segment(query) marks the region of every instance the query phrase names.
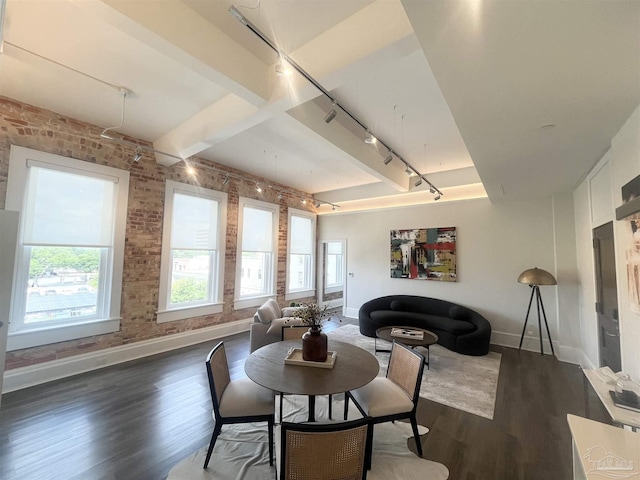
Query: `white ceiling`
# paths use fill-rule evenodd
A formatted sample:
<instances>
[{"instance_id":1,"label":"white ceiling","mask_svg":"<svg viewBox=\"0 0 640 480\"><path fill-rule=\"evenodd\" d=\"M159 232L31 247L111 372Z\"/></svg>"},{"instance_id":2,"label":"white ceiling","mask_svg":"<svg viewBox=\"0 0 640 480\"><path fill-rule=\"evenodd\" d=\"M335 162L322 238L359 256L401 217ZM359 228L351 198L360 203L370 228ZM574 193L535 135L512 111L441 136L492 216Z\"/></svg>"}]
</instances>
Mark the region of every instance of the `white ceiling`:
<instances>
[{"instance_id":1,"label":"white ceiling","mask_svg":"<svg viewBox=\"0 0 640 480\"><path fill-rule=\"evenodd\" d=\"M571 192L609 147L610 140L640 101L640 2L633 0L602 1L472 0L246 0L234 5L350 111L445 194L440 201L489 196L494 202ZM327 98L297 74L287 80L275 75L276 54L227 11L233 2L222 0L5 0L4 51L0 58L0 94L154 143L155 149L185 158L195 155L315 194L317 198L342 205L339 211L432 202L426 183L415 188L398 160L385 167L386 148L363 144L364 131L342 112L328 125L322 119L331 106ZM124 120L121 126L122 94L105 82L134 92L126 98ZM158 155L158 162L168 164L177 160Z\"/></svg>"}]
</instances>

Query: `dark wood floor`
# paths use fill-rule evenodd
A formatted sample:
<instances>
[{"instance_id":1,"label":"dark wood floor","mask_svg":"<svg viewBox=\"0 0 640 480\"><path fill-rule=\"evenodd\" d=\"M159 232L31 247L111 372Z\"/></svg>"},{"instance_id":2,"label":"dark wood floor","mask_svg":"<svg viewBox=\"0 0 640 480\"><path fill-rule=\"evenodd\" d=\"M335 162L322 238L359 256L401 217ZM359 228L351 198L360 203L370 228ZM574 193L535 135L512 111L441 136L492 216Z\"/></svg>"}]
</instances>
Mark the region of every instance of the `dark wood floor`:
<instances>
[{"instance_id":1,"label":"dark wood floor","mask_svg":"<svg viewBox=\"0 0 640 480\"><path fill-rule=\"evenodd\" d=\"M163 479L174 464L208 443L213 424L204 361L215 342L210 342L3 395L0 416L0 480L24 480ZM578 366L562 363L548 356L493 346L502 356L495 415L492 421L422 399L418 411L419 421L431 429L423 439L424 457L447 465L452 480L543 479L563 480L572 478L571 441L565 414L572 413L608 423L608 416L589 387L586 398L582 375ZM243 375L243 363L248 351L247 333L225 338L232 376ZM340 327L339 322L328 322L326 329Z\"/></svg>"}]
</instances>

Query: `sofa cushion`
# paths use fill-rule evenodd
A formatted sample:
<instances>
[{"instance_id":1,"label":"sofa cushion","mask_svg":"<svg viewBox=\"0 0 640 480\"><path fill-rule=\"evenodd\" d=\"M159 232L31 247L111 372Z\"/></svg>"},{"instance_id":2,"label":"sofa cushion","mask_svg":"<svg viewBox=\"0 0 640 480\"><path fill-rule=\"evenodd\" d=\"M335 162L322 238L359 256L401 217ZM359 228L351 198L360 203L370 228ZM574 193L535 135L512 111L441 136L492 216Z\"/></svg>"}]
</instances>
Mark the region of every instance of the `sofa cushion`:
<instances>
[{"instance_id":1,"label":"sofa cushion","mask_svg":"<svg viewBox=\"0 0 640 480\"><path fill-rule=\"evenodd\" d=\"M475 327L472 323L462 320L456 320L451 318L428 314L403 311L381 310L371 312L370 316L377 324L387 326L411 326L421 328L428 330L436 330L449 332L455 335L465 334L474 331Z\"/></svg>"},{"instance_id":2,"label":"sofa cushion","mask_svg":"<svg viewBox=\"0 0 640 480\"><path fill-rule=\"evenodd\" d=\"M281 317L281 310L277 302L273 299L268 299L263 305L259 307L256 313L260 323L269 324L275 319Z\"/></svg>"},{"instance_id":3,"label":"sofa cushion","mask_svg":"<svg viewBox=\"0 0 640 480\"><path fill-rule=\"evenodd\" d=\"M458 320L450 318L433 315L424 315L425 319L425 325L428 325L426 329L432 328L438 330L448 332L454 335L462 335L474 331L476 327L472 323L462 320Z\"/></svg>"},{"instance_id":4,"label":"sofa cushion","mask_svg":"<svg viewBox=\"0 0 640 480\"><path fill-rule=\"evenodd\" d=\"M284 318L279 318L272 321L267 331L267 334L272 335L272 334L281 337L281 330L284 325L302 325L302 320L298 318L292 317L282 317Z\"/></svg>"},{"instance_id":5,"label":"sofa cushion","mask_svg":"<svg viewBox=\"0 0 640 480\"><path fill-rule=\"evenodd\" d=\"M452 319L461 320L466 320L470 318L471 312L467 308L457 305L449 308L449 315Z\"/></svg>"},{"instance_id":6,"label":"sofa cushion","mask_svg":"<svg viewBox=\"0 0 640 480\"><path fill-rule=\"evenodd\" d=\"M393 300L390 304L390 308L392 311L405 312L409 312L422 313L423 311L420 306L407 302L400 300Z\"/></svg>"},{"instance_id":7,"label":"sofa cushion","mask_svg":"<svg viewBox=\"0 0 640 480\"><path fill-rule=\"evenodd\" d=\"M295 316L295 313L303 307L299 306L295 306L293 307L289 306L291 307L286 307L282 308L281 313L283 317L291 317Z\"/></svg>"}]
</instances>

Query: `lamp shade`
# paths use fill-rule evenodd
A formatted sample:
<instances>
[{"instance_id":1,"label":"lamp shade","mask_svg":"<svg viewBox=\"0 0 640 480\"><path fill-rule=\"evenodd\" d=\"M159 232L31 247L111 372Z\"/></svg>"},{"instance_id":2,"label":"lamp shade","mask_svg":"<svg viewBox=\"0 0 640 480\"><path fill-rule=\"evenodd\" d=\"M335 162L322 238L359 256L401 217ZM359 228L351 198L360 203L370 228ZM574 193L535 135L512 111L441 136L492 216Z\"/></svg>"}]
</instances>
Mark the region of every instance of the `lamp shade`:
<instances>
[{"instance_id":1,"label":"lamp shade","mask_svg":"<svg viewBox=\"0 0 640 480\"><path fill-rule=\"evenodd\" d=\"M536 268L532 268L526 270L520 274L518 278L518 282L531 285L556 285L557 282L554 276L550 273L542 269Z\"/></svg>"}]
</instances>

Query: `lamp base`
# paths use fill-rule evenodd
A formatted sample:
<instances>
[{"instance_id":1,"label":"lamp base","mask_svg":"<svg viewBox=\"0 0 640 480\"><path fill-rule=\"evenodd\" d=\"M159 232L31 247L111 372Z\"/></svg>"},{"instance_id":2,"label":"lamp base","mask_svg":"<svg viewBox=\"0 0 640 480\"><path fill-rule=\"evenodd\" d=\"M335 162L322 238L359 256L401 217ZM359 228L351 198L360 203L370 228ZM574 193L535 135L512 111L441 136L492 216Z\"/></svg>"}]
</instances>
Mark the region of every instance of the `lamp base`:
<instances>
[{"instance_id":1,"label":"lamp base","mask_svg":"<svg viewBox=\"0 0 640 480\"><path fill-rule=\"evenodd\" d=\"M527 311L518 349L521 349L531 308L532 303L535 295L537 308L538 324L538 328L540 347L540 354L544 356L544 350L543 346L541 322L541 317L540 313L542 310L542 319L543 317L552 355L555 357L553 345L550 334L547 320L539 288L539 285L529 285L532 289Z\"/></svg>"}]
</instances>

